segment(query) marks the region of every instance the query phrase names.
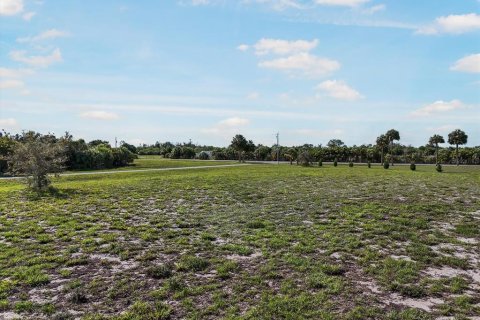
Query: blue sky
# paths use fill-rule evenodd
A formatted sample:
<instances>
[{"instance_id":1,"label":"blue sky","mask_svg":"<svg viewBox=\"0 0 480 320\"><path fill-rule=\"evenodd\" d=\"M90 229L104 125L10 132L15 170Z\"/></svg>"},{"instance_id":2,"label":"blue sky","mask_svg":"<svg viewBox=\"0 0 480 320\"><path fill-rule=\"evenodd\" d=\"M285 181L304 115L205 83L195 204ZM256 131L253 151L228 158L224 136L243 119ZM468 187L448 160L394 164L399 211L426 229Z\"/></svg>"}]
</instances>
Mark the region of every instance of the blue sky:
<instances>
[{"instance_id":1,"label":"blue sky","mask_svg":"<svg viewBox=\"0 0 480 320\"><path fill-rule=\"evenodd\" d=\"M65 131L86 139L124 140L134 144L161 141L181 142L190 140L203 144L227 145L234 134L241 133L255 142L271 145L279 131L282 144L324 144L332 138L339 138L349 145L375 142L375 137L391 128L399 130L403 144L424 145L435 132L445 136L454 129L461 128L469 135L469 145L480 145L480 2L476 0L396 0L185 0L173 1L1 0L0 6L0 128L13 132L29 129L60 134Z\"/></svg>"}]
</instances>

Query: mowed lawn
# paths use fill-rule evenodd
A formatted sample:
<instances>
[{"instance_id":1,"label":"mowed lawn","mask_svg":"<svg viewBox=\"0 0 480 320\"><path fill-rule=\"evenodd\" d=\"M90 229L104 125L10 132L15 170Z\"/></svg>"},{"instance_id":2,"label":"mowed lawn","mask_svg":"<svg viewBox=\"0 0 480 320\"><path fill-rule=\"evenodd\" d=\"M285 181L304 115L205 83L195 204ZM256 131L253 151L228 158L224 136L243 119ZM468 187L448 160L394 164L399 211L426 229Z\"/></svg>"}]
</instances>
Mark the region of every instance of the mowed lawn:
<instances>
[{"instance_id":1,"label":"mowed lawn","mask_svg":"<svg viewBox=\"0 0 480 320\"><path fill-rule=\"evenodd\" d=\"M250 165L237 167L62 177L53 181L58 192L40 197L27 192L19 181L0 179L0 319L11 319L20 316L26 319L214 319L431 319L444 316L462 319L480 315L480 167L444 167L446 172L437 173L432 166L418 166L414 173L406 166L395 166L386 171L379 166L304 167L284 165Z\"/></svg>"}]
</instances>

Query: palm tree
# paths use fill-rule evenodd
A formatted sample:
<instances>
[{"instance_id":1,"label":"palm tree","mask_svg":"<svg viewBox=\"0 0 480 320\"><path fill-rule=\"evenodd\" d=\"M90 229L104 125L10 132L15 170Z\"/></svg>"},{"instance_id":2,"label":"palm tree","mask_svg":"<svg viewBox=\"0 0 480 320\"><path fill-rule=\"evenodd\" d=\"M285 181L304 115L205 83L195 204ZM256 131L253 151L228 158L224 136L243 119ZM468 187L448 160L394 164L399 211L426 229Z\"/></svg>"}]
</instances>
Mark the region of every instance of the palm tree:
<instances>
[{"instance_id":1,"label":"palm tree","mask_svg":"<svg viewBox=\"0 0 480 320\"><path fill-rule=\"evenodd\" d=\"M391 163L392 167L394 165L393 148L393 141L396 140L400 140L400 135L398 131L394 129L390 129L392 130L387 131L385 135L388 139L390 146L390 147Z\"/></svg>"},{"instance_id":2,"label":"palm tree","mask_svg":"<svg viewBox=\"0 0 480 320\"><path fill-rule=\"evenodd\" d=\"M381 152L381 163L385 162L384 161L384 153L385 147L387 147L389 142L388 137L385 135L383 134L376 138L376 145L380 148Z\"/></svg>"},{"instance_id":3,"label":"palm tree","mask_svg":"<svg viewBox=\"0 0 480 320\"><path fill-rule=\"evenodd\" d=\"M457 129L448 134L448 143L456 146L456 164L458 167L459 163L458 150L458 145L462 145L467 143L468 137L469 136L465 134L465 132L459 129Z\"/></svg>"},{"instance_id":4,"label":"palm tree","mask_svg":"<svg viewBox=\"0 0 480 320\"><path fill-rule=\"evenodd\" d=\"M431 145L435 145L436 150L435 155L436 153L436 164L438 164L438 144L443 143L445 143L443 136L435 134L431 138L430 136L429 143Z\"/></svg>"}]
</instances>

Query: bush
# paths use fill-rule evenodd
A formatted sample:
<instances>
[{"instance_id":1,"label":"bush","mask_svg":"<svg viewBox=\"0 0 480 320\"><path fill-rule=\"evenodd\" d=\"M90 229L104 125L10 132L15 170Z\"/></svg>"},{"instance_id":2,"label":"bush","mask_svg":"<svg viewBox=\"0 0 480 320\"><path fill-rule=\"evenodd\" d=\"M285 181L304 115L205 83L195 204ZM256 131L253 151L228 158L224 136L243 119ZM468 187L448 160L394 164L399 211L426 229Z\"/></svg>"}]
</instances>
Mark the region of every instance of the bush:
<instances>
[{"instance_id":1,"label":"bush","mask_svg":"<svg viewBox=\"0 0 480 320\"><path fill-rule=\"evenodd\" d=\"M337 158L335 158L333 163L334 167L337 167L338 163Z\"/></svg>"},{"instance_id":2,"label":"bush","mask_svg":"<svg viewBox=\"0 0 480 320\"><path fill-rule=\"evenodd\" d=\"M410 165L410 169L413 171L417 170L416 169L416 164L415 163L411 163Z\"/></svg>"},{"instance_id":3,"label":"bush","mask_svg":"<svg viewBox=\"0 0 480 320\"><path fill-rule=\"evenodd\" d=\"M157 279L161 279L170 277L172 275L172 271L173 267L172 265L161 264L159 265L153 266L148 268L147 271L147 275L152 278Z\"/></svg>"},{"instance_id":4,"label":"bush","mask_svg":"<svg viewBox=\"0 0 480 320\"><path fill-rule=\"evenodd\" d=\"M438 163L437 163L436 167L436 171L438 172L442 172L443 170L442 165Z\"/></svg>"},{"instance_id":5,"label":"bush","mask_svg":"<svg viewBox=\"0 0 480 320\"><path fill-rule=\"evenodd\" d=\"M321 167L323 166L323 163L321 159L320 159L318 163L318 166Z\"/></svg>"},{"instance_id":6,"label":"bush","mask_svg":"<svg viewBox=\"0 0 480 320\"><path fill-rule=\"evenodd\" d=\"M210 158L209 154L207 152L203 151L199 153L198 158L200 160L209 160Z\"/></svg>"},{"instance_id":7,"label":"bush","mask_svg":"<svg viewBox=\"0 0 480 320\"><path fill-rule=\"evenodd\" d=\"M385 161L383 165L384 169L389 169L389 162Z\"/></svg>"},{"instance_id":8,"label":"bush","mask_svg":"<svg viewBox=\"0 0 480 320\"><path fill-rule=\"evenodd\" d=\"M353 167L353 165L354 165L352 161L349 162L349 167Z\"/></svg>"},{"instance_id":9,"label":"bush","mask_svg":"<svg viewBox=\"0 0 480 320\"><path fill-rule=\"evenodd\" d=\"M369 160L367 163L368 168L371 168L371 163Z\"/></svg>"}]
</instances>

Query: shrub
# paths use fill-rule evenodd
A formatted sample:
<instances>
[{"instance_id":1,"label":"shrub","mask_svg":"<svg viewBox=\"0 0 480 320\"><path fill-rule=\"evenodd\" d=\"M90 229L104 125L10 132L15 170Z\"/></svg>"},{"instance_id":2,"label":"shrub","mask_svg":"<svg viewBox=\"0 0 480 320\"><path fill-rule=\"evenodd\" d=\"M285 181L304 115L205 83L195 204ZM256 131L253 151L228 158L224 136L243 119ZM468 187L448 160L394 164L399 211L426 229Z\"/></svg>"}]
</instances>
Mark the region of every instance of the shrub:
<instances>
[{"instance_id":1,"label":"shrub","mask_svg":"<svg viewBox=\"0 0 480 320\"><path fill-rule=\"evenodd\" d=\"M157 279L161 279L170 277L172 274L172 266L167 264L161 264L159 265L153 266L147 269L147 275L152 278Z\"/></svg>"},{"instance_id":2,"label":"shrub","mask_svg":"<svg viewBox=\"0 0 480 320\"><path fill-rule=\"evenodd\" d=\"M367 163L368 168L371 168L371 163L369 160Z\"/></svg>"},{"instance_id":3,"label":"shrub","mask_svg":"<svg viewBox=\"0 0 480 320\"><path fill-rule=\"evenodd\" d=\"M198 158L200 160L209 160L210 158L209 154L207 152L203 151L199 153Z\"/></svg>"},{"instance_id":4,"label":"shrub","mask_svg":"<svg viewBox=\"0 0 480 320\"><path fill-rule=\"evenodd\" d=\"M178 269L181 271L201 271L205 269L210 265L209 261L205 259L200 257L193 256L187 255L189 256L184 256L180 259Z\"/></svg>"},{"instance_id":5,"label":"shrub","mask_svg":"<svg viewBox=\"0 0 480 320\"><path fill-rule=\"evenodd\" d=\"M318 166L321 167L323 166L323 163L321 159L320 159L318 163Z\"/></svg>"},{"instance_id":6,"label":"shrub","mask_svg":"<svg viewBox=\"0 0 480 320\"><path fill-rule=\"evenodd\" d=\"M335 158L333 163L334 167L337 167L338 163L337 158Z\"/></svg>"},{"instance_id":7,"label":"shrub","mask_svg":"<svg viewBox=\"0 0 480 320\"><path fill-rule=\"evenodd\" d=\"M438 172L442 172L443 170L442 165L438 163L437 163L436 167L436 171Z\"/></svg>"},{"instance_id":8,"label":"shrub","mask_svg":"<svg viewBox=\"0 0 480 320\"><path fill-rule=\"evenodd\" d=\"M353 165L354 165L352 161L349 162L349 167L353 167Z\"/></svg>"},{"instance_id":9,"label":"shrub","mask_svg":"<svg viewBox=\"0 0 480 320\"><path fill-rule=\"evenodd\" d=\"M413 171L417 170L416 169L416 164L415 163L411 163L410 165L410 169Z\"/></svg>"},{"instance_id":10,"label":"shrub","mask_svg":"<svg viewBox=\"0 0 480 320\"><path fill-rule=\"evenodd\" d=\"M384 169L389 169L389 162L385 161L383 165Z\"/></svg>"}]
</instances>

